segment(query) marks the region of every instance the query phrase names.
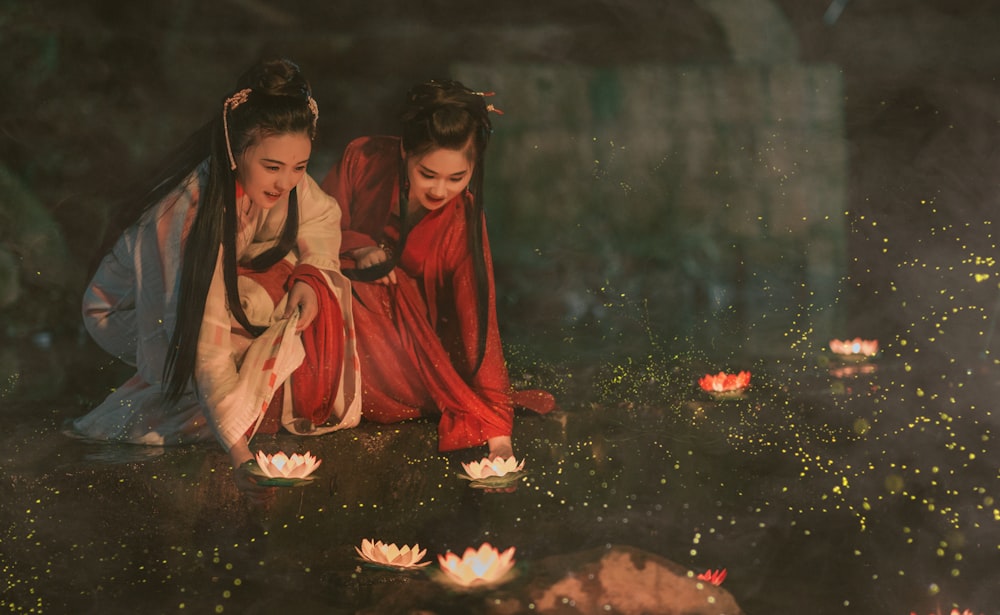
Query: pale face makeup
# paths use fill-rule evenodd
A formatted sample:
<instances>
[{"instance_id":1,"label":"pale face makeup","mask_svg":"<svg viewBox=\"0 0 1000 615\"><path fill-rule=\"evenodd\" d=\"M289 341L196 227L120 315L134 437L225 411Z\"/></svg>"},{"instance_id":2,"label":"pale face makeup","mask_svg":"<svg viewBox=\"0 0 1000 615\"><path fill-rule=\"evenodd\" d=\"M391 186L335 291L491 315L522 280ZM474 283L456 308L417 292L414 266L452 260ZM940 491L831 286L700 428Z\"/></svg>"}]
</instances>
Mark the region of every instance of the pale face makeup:
<instances>
[{"instance_id":1,"label":"pale face makeup","mask_svg":"<svg viewBox=\"0 0 1000 615\"><path fill-rule=\"evenodd\" d=\"M467 188L474 169L474 164L467 155L467 150L458 150L438 148L420 156L406 155L407 172L410 184L409 202L416 202L429 211L437 210Z\"/></svg>"},{"instance_id":2,"label":"pale face makeup","mask_svg":"<svg viewBox=\"0 0 1000 615\"><path fill-rule=\"evenodd\" d=\"M253 203L265 209L270 209L280 204L287 204L289 192L299 183L305 173L311 152L312 142L306 133L286 133L264 137L258 144L247 148L240 158L240 163L237 169L237 176L245 192Z\"/></svg>"}]
</instances>

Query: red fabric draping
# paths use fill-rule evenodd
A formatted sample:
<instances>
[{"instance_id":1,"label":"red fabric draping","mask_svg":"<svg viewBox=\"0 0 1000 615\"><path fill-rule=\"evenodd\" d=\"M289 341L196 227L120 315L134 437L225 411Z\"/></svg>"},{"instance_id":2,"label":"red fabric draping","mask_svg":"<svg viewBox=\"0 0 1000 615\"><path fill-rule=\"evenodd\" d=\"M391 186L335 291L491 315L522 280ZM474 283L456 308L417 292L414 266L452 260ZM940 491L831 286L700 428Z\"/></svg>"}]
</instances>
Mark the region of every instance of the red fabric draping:
<instances>
[{"instance_id":1,"label":"red fabric draping","mask_svg":"<svg viewBox=\"0 0 1000 615\"><path fill-rule=\"evenodd\" d=\"M302 340L305 352L303 363L293 373L291 377L295 416L309 420L313 425L321 425L328 420L332 412L340 382L344 361L344 323L340 305L321 272L314 267L298 265L289 280L288 289L296 282L305 282L315 291L318 301L319 313L312 323L302 331Z\"/></svg>"},{"instance_id":2,"label":"red fabric draping","mask_svg":"<svg viewBox=\"0 0 1000 615\"><path fill-rule=\"evenodd\" d=\"M397 285L353 282L353 310L361 364L363 417L378 422L388 423L429 415L439 415L439 450L454 450L479 445L491 437L511 435L514 405L496 321L491 254L484 232L484 255L487 264L488 288L486 351L477 369L480 312L475 289L472 260L467 245L465 209L471 205L470 195L463 193L441 208L428 214L410 231L396 270ZM348 254L356 248L384 243L395 251L399 235L398 200L399 139L386 137L362 138L349 144L342 162L329 173L321 186L337 199L342 209L342 261L345 269L354 265ZM545 412L555 406L551 395L540 390L524 397L528 407Z\"/></svg>"},{"instance_id":3,"label":"red fabric draping","mask_svg":"<svg viewBox=\"0 0 1000 615\"><path fill-rule=\"evenodd\" d=\"M262 287L276 305L295 282L301 281L309 285L317 295L319 311L312 323L301 332L305 358L291 376L293 411L294 417L308 420L315 425L321 425L328 420L332 412L342 373L344 353L344 321L339 303L320 271L314 267L301 265L294 268L286 261L282 261L267 270L259 272L240 267L239 275L252 279ZM284 398L284 387L278 387L257 429L261 433L276 433L281 425L281 410Z\"/></svg>"}]
</instances>

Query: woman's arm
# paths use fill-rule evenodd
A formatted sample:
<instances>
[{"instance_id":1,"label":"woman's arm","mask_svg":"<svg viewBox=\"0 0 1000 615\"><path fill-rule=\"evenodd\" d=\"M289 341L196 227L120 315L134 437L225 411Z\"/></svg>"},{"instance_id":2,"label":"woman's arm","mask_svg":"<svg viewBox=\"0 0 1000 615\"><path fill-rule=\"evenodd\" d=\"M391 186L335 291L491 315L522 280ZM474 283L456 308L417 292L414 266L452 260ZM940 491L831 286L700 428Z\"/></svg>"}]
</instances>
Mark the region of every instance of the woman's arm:
<instances>
[{"instance_id":1,"label":"woman's arm","mask_svg":"<svg viewBox=\"0 0 1000 615\"><path fill-rule=\"evenodd\" d=\"M438 295L439 315L449 320L439 325L445 344L459 373L463 375L470 386L491 410L490 416L482 417L485 438L507 437L506 441L491 442L491 451L496 446L509 448L513 421L513 405L511 400L509 378L503 353L496 314L492 264L488 243L484 232L483 238L486 260L487 286L486 333L484 354L477 368L480 344L480 317L483 311L479 309L479 300L476 288L473 262L468 253L464 233L450 241L452 258L458 260L450 278L450 287ZM458 229L465 225L457 224Z\"/></svg>"},{"instance_id":2,"label":"woman's arm","mask_svg":"<svg viewBox=\"0 0 1000 615\"><path fill-rule=\"evenodd\" d=\"M360 250L378 247L377 237L382 233L392 208L399 163L399 139L362 137L351 142L345 149L343 157L328 173L322 183L322 190L335 199L341 211L341 223L342 239L340 248L342 256L352 259L365 253Z\"/></svg>"}]
</instances>

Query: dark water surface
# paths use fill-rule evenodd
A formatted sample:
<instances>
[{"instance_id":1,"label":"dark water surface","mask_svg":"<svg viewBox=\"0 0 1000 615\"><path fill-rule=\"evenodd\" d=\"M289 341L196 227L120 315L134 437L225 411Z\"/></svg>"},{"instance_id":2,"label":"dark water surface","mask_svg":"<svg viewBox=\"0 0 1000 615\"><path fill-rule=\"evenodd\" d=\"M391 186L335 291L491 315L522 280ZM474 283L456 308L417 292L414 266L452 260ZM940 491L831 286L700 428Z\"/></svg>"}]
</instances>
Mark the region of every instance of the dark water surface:
<instances>
[{"instance_id":1,"label":"dark water surface","mask_svg":"<svg viewBox=\"0 0 1000 615\"><path fill-rule=\"evenodd\" d=\"M370 425L316 439L257 437L253 447L312 452L323 460L319 479L307 487L282 489L269 511L252 511L241 501L232 484L226 457L216 444L170 449L79 442L60 435L59 424L82 411L82 403L119 369L94 363L94 349L58 340L53 348L22 347L20 369L8 381L0 416L2 604L11 612L74 613L193 612L259 613L263 612L344 613L375 605L394 592L433 585L422 573L395 573L361 567L353 548L366 538L427 547L429 557L489 542L501 548L515 545L521 584L531 580L533 560L609 544L631 545L666 557L694 570L728 568L724 584L747 613L934 613L954 606L997 614L1000 583L1000 494L992 401L1000 392L1000 368L987 361L930 370L891 348L869 364L839 364L822 349L793 365L773 360L747 360L754 377L745 399L717 402L705 397L694 383L706 365L689 357L651 358L641 369L549 368L574 383L557 383L562 409L548 415L518 414L514 449L526 458L529 474L514 493L483 493L457 477L461 465L483 451L437 454L433 424ZM50 378L84 381L80 400L45 399L44 388ZM422 590L428 608L442 611L475 607L442 591Z\"/></svg>"}]
</instances>

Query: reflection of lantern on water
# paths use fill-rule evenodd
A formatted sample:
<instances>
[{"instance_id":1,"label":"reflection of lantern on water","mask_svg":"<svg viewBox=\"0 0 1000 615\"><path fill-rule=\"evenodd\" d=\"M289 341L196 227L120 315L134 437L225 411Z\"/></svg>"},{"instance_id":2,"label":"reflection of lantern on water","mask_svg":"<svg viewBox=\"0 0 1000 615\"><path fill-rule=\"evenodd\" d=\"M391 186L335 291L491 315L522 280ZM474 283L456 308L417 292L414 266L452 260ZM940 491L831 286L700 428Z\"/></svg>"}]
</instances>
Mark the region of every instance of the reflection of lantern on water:
<instances>
[{"instance_id":1,"label":"reflection of lantern on water","mask_svg":"<svg viewBox=\"0 0 1000 615\"><path fill-rule=\"evenodd\" d=\"M723 372L714 375L707 374L700 378L698 382L702 390L706 392L716 399L734 399L742 397L746 388L750 385L751 373L748 371L741 371L736 374L730 374Z\"/></svg>"},{"instance_id":2,"label":"reflection of lantern on water","mask_svg":"<svg viewBox=\"0 0 1000 615\"><path fill-rule=\"evenodd\" d=\"M864 340L859 337L852 340L842 340L834 339L829 342L829 347L831 351L841 359L851 361L864 361L875 356L878 352L878 340Z\"/></svg>"},{"instance_id":3,"label":"reflection of lantern on water","mask_svg":"<svg viewBox=\"0 0 1000 615\"><path fill-rule=\"evenodd\" d=\"M354 548L363 559L376 565L402 569L409 568L422 567L430 564L430 562L420 562L426 553L426 549L421 550L416 543L412 548L405 545L400 548L394 543L388 545L380 541L372 541L368 539L363 539L361 547Z\"/></svg>"},{"instance_id":4,"label":"reflection of lantern on water","mask_svg":"<svg viewBox=\"0 0 1000 615\"><path fill-rule=\"evenodd\" d=\"M842 365L830 367L829 371L831 375L836 378L846 378L858 375L872 374L877 371L877 365L870 363L864 363L857 365Z\"/></svg>"},{"instance_id":5,"label":"reflection of lantern on water","mask_svg":"<svg viewBox=\"0 0 1000 615\"><path fill-rule=\"evenodd\" d=\"M256 456L256 460L260 473L269 478L292 479L303 479L312 474L322 462L308 452L301 454L296 453L289 456L283 452L279 452L272 455L267 455L263 451L259 451Z\"/></svg>"},{"instance_id":6,"label":"reflection of lantern on water","mask_svg":"<svg viewBox=\"0 0 1000 615\"><path fill-rule=\"evenodd\" d=\"M603 471L607 463L609 457L608 448L609 448L607 440L602 433L594 433L589 441L590 447L590 456L594 463L594 469L598 471Z\"/></svg>"},{"instance_id":7,"label":"reflection of lantern on water","mask_svg":"<svg viewBox=\"0 0 1000 615\"><path fill-rule=\"evenodd\" d=\"M486 587L498 584L506 580L508 574L513 570L515 547L510 547L502 553L489 543L483 543L478 550L468 547L461 558L449 551L445 556L438 555L438 560L443 573L442 580L450 584L466 588L473 587Z\"/></svg>"}]
</instances>

